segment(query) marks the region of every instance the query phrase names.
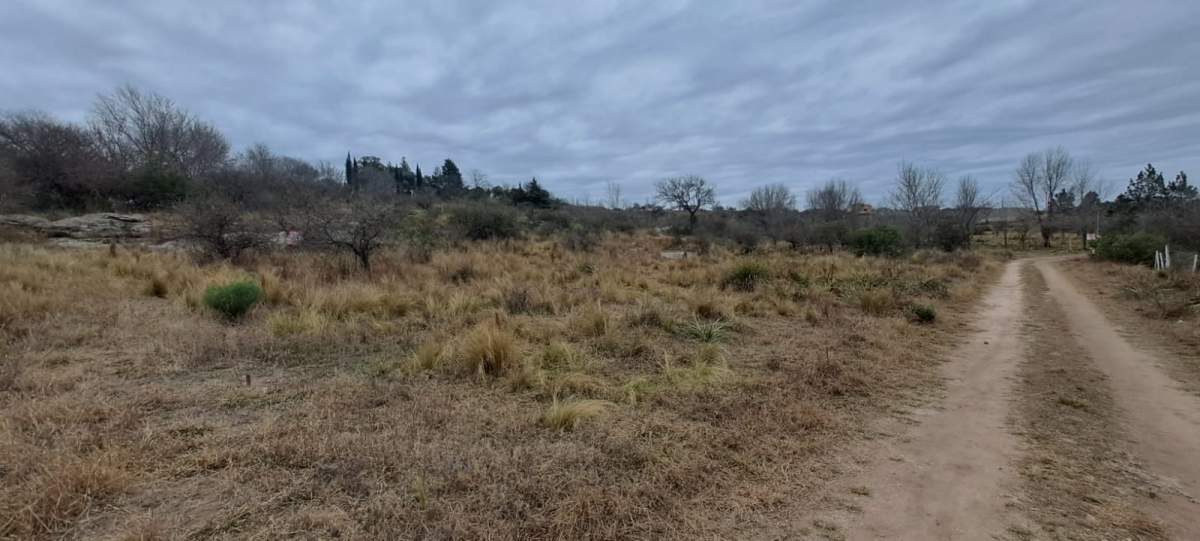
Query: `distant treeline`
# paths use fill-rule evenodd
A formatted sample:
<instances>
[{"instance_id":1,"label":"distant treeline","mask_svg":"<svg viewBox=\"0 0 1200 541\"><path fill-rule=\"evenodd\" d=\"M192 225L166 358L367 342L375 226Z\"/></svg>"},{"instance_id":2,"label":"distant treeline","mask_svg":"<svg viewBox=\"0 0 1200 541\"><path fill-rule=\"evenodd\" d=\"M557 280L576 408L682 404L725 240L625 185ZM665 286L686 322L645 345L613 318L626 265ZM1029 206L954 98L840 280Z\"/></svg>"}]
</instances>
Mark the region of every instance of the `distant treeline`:
<instances>
[{"instance_id":1,"label":"distant treeline","mask_svg":"<svg viewBox=\"0 0 1200 541\"><path fill-rule=\"evenodd\" d=\"M466 174L448 157L428 173L402 156L398 163L348 152L342 167L275 154L262 143L234 153L226 137L213 125L189 113L165 97L126 86L97 98L85 123L70 123L40 112L12 112L0 117L0 212L45 211L188 210L221 208L227 222L233 214L280 215L278 226L297 226L295 216L308 216L307 225L335 233L358 222L377 221L380 230L397 229L412 209L454 208L460 217L469 213L467 204L487 204L494 210L479 212L468 238L491 238L478 230L494 225L496 231L588 231L654 228L683 237L731 242L749 251L765 241L793 246L833 248L848 244L867 228L874 239L895 239L907 247L967 248L974 235L987 231L1039 236L1047 246L1054 233L1071 232L1085 242L1090 232L1149 232L1173 243L1195 247L1200 240L1200 200L1182 171L1169 180L1150 164L1130 180L1125 192L1105 201L1104 184L1086 161L1075 159L1061 147L1028 154L1015 168L1008 198L985 194L970 175L951 180L940 171L910 163L900 163L890 195L873 194L873 200L887 200L883 208L873 208L854 185L835 178L799 195L782 183L760 186L735 208L719 206L712 183L694 174L659 181L653 203L625 206L618 185L610 182L607 206L572 205L554 196L535 178L516 186L492 186L479 169ZM1011 207L1010 200L1026 210L1012 218L988 217L993 206ZM495 222L512 214L494 211L500 205L524 215L510 224ZM470 219L446 218L422 230L468 223ZM335 221L326 210L352 208ZM311 222L319 214L329 219L322 225ZM221 230L243 225L224 223Z\"/></svg>"}]
</instances>

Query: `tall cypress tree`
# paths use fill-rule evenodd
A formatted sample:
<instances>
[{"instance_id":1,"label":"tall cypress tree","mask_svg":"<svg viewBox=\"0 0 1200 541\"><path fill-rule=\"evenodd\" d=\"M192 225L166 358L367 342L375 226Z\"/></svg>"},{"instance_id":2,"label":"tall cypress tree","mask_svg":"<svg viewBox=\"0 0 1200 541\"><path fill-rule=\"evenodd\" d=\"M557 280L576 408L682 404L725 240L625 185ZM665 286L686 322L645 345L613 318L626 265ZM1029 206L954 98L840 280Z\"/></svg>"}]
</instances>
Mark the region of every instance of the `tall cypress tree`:
<instances>
[{"instance_id":1,"label":"tall cypress tree","mask_svg":"<svg viewBox=\"0 0 1200 541\"><path fill-rule=\"evenodd\" d=\"M423 177L421 169L418 163L415 168L414 179L414 186L418 189L422 187L423 181Z\"/></svg>"},{"instance_id":2,"label":"tall cypress tree","mask_svg":"<svg viewBox=\"0 0 1200 541\"><path fill-rule=\"evenodd\" d=\"M344 172L345 182L348 186L353 184L353 173L354 175L353 166L353 162L349 151L346 156Z\"/></svg>"}]
</instances>

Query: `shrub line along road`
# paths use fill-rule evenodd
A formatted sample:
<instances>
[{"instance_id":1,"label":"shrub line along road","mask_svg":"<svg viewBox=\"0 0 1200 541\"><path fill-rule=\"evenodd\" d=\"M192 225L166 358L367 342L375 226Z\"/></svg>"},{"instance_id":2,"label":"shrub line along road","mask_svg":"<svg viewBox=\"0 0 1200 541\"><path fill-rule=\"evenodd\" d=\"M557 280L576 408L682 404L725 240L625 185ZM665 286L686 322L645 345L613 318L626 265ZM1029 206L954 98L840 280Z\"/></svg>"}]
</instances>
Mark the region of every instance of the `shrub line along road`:
<instances>
[{"instance_id":1,"label":"shrub line along road","mask_svg":"<svg viewBox=\"0 0 1200 541\"><path fill-rule=\"evenodd\" d=\"M1183 391L1158 365L1155 356L1128 343L1090 300L1083 296L1056 267L1057 257L1010 261L999 282L985 296L975 330L949 357L943 368L947 383L945 395L937 409L918 413L920 422L872 457L867 468L848 485L866 487L871 495L860 502L862 512L851 515L845 528L846 539L1001 539L1023 532L1018 538L1043 537L1013 502L1021 498L1017 461L1021 452L1018 438L1008 424L1013 407L1013 385L1027 351L1020 329L1028 310L1022 300L1021 270L1029 264L1044 277L1051 297L1066 315L1071 335L1060 339L1077 341L1094 365L1109 378L1125 438L1118 441L1155 482L1157 493L1143 511L1158 520L1172 539L1200 540L1200 399Z\"/></svg>"}]
</instances>

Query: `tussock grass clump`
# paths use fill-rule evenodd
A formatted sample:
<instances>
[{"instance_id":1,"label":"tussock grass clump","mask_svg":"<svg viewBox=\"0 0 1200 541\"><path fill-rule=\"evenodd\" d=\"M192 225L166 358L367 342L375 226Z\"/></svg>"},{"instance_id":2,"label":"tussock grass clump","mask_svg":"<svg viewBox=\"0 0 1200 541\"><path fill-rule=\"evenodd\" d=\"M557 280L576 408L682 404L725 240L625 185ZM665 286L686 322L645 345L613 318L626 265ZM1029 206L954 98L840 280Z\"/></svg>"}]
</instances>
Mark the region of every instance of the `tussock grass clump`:
<instances>
[{"instance_id":1,"label":"tussock grass clump","mask_svg":"<svg viewBox=\"0 0 1200 541\"><path fill-rule=\"evenodd\" d=\"M747 292L754 291L759 284L766 281L770 276L770 269L766 264L758 262L746 262L735 267L725 278L722 283L722 287Z\"/></svg>"},{"instance_id":2,"label":"tussock grass clump","mask_svg":"<svg viewBox=\"0 0 1200 541\"><path fill-rule=\"evenodd\" d=\"M697 319L681 327L681 332L686 336L704 343L717 343L727 341L733 326L725 320L706 321Z\"/></svg>"},{"instance_id":3,"label":"tussock grass clump","mask_svg":"<svg viewBox=\"0 0 1200 541\"><path fill-rule=\"evenodd\" d=\"M732 314L732 310L729 306L724 298L717 292L713 290L702 290L693 296L690 300L691 309L695 315L699 318L707 320L725 320L730 318Z\"/></svg>"},{"instance_id":4,"label":"tussock grass clump","mask_svg":"<svg viewBox=\"0 0 1200 541\"><path fill-rule=\"evenodd\" d=\"M321 312L311 307L290 311L279 311L271 313L267 319L267 325L272 335L278 337L284 337L309 334L322 334L329 330L330 320Z\"/></svg>"},{"instance_id":5,"label":"tussock grass clump","mask_svg":"<svg viewBox=\"0 0 1200 541\"><path fill-rule=\"evenodd\" d=\"M411 356L409 365L413 370L420 371L432 370L440 365L444 357L445 346L441 343L436 341L430 341L423 344L414 351Z\"/></svg>"},{"instance_id":6,"label":"tussock grass clump","mask_svg":"<svg viewBox=\"0 0 1200 541\"><path fill-rule=\"evenodd\" d=\"M896 306L895 297L890 290L878 289L861 292L859 299L860 306L864 313L874 316L884 316L889 314Z\"/></svg>"},{"instance_id":7,"label":"tussock grass clump","mask_svg":"<svg viewBox=\"0 0 1200 541\"><path fill-rule=\"evenodd\" d=\"M459 351L460 357L467 371L481 375L501 376L510 371L520 368L521 360L520 353L516 338L513 334L489 322L477 326L465 339Z\"/></svg>"},{"instance_id":8,"label":"tussock grass clump","mask_svg":"<svg viewBox=\"0 0 1200 541\"><path fill-rule=\"evenodd\" d=\"M673 325L670 319L663 308L659 305L655 303L639 303L629 314L627 318L627 324L632 327L640 327L657 328L666 330L670 330Z\"/></svg>"},{"instance_id":9,"label":"tussock grass clump","mask_svg":"<svg viewBox=\"0 0 1200 541\"><path fill-rule=\"evenodd\" d=\"M206 289L202 301L204 305L218 313L227 320L232 321L242 318L263 297L263 291L257 284L247 281L230 283L222 286L213 286Z\"/></svg>"},{"instance_id":10,"label":"tussock grass clump","mask_svg":"<svg viewBox=\"0 0 1200 541\"><path fill-rule=\"evenodd\" d=\"M168 294L168 287L167 282L162 276L154 276L148 282L145 291L146 295L158 298L166 298Z\"/></svg>"},{"instance_id":11,"label":"tussock grass clump","mask_svg":"<svg viewBox=\"0 0 1200 541\"><path fill-rule=\"evenodd\" d=\"M562 395L572 395L588 397L598 397L605 396L608 391L608 386L604 380L596 376L582 372L573 371L561 374L553 380L552 388L555 396Z\"/></svg>"},{"instance_id":12,"label":"tussock grass clump","mask_svg":"<svg viewBox=\"0 0 1200 541\"><path fill-rule=\"evenodd\" d=\"M609 315L603 308L598 305L587 306L577 314L572 323L576 332L586 337L598 337L607 335L611 327L611 321Z\"/></svg>"},{"instance_id":13,"label":"tussock grass clump","mask_svg":"<svg viewBox=\"0 0 1200 541\"><path fill-rule=\"evenodd\" d=\"M582 421L600 416L606 413L616 406L612 402L594 399L572 399L560 402L557 397L542 418L543 423L552 428L562 431L567 431L576 429Z\"/></svg>"},{"instance_id":14,"label":"tussock grass clump","mask_svg":"<svg viewBox=\"0 0 1200 541\"><path fill-rule=\"evenodd\" d=\"M724 349L716 344L702 344L689 356L684 358L685 363L681 366L664 361L663 368L663 373L670 386L677 390L687 392L695 391L716 384L726 381L732 377L733 373L728 367Z\"/></svg>"},{"instance_id":15,"label":"tussock grass clump","mask_svg":"<svg viewBox=\"0 0 1200 541\"><path fill-rule=\"evenodd\" d=\"M918 304L913 306L911 310L915 320L921 323L931 323L935 321L937 316L934 306Z\"/></svg>"},{"instance_id":16,"label":"tussock grass clump","mask_svg":"<svg viewBox=\"0 0 1200 541\"><path fill-rule=\"evenodd\" d=\"M541 356L542 367L551 368L560 368L574 366L581 364L582 358L580 354L571 347L568 343L561 341L554 341L544 346Z\"/></svg>"}]
</instances>

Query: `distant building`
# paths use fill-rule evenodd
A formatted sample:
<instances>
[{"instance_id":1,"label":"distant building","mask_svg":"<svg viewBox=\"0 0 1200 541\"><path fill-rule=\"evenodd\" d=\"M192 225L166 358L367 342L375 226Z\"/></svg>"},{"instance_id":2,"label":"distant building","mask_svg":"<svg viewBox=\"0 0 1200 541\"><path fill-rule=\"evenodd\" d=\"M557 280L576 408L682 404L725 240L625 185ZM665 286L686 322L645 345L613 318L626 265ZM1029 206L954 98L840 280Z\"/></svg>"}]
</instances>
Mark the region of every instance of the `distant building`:
<instances>
[{"instance_id":1,"label":"distant building","mask_svg":"<svg viewBox=\"0 0 1200 541\"><path fill-rule=\"evenodd\" d=\"M865 203L858 203L852 208L852 213L861 216L870 216L874 213L874 209L872 205Z\"/></svg>"}]
</instances>

